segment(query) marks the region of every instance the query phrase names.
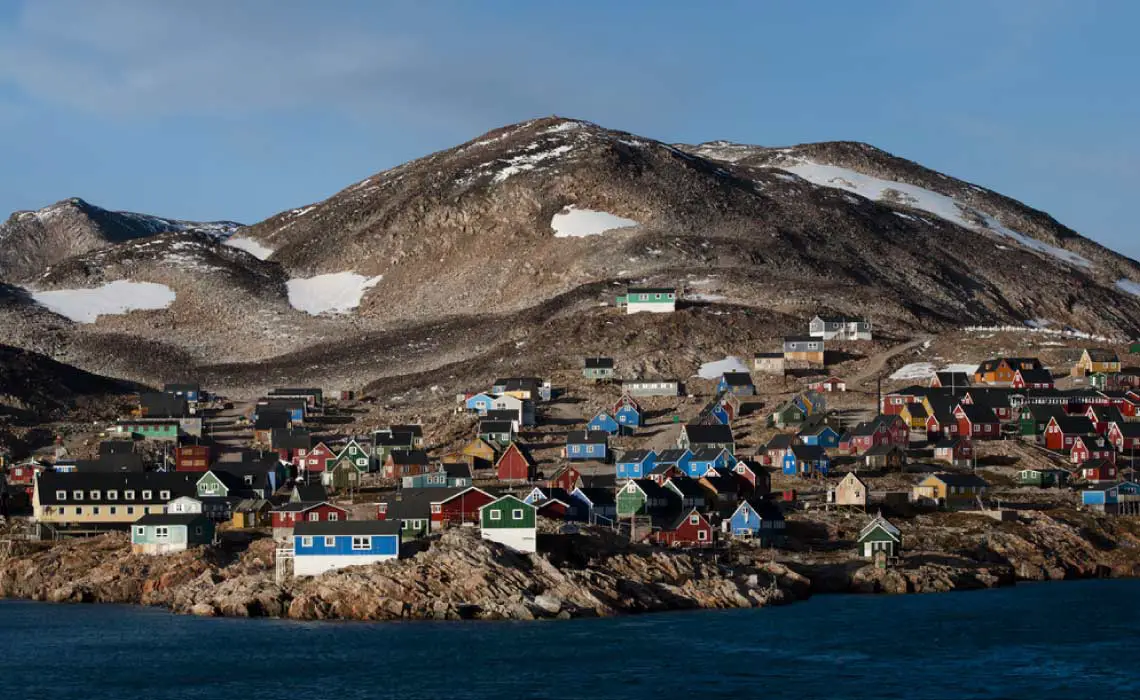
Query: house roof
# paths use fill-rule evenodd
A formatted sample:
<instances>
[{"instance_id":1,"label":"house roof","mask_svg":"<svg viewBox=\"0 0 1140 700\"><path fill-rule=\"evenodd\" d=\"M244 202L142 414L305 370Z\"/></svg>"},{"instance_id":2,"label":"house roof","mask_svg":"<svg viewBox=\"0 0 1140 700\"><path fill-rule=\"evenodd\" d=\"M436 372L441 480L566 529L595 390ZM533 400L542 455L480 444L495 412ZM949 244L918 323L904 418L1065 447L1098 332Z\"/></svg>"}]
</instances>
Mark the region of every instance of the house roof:
<instances>
[{"instance_id":1,"label":"house roof","mask_svg":"<svg viewBox=\"0 0 1140 700\"><path fill-rule=\"evenodd\" d=\"M731 473L725 474L718 472L714 474L702 476L700 480L710 487L717 493L732 493L739 492L740 488L740 481Z\"/></svg>"},{"instance_id":2,"label":"house roof","mask_svg":"<svg viewBox=\"0 0 1140 700\"><path fill-rule=\"evenodd\" d=\"M935 444L934 449L954 449L967 441L960 437L946 437Z\"/></svg>"},{"instance_id":3,"label":"house roof","mask_svg":"<svg viewBox=\"0 0 1140 700\"><path fill-rule=\"evenodd\" d=\"M784 357L784 352L759 352L754 354L754 359L780 359Z\"/></svg>"},{"instance_id":4,"label":"house roof","mask_svg":"<svg viewBox=\"0 0 1140 700\"><path fill-rule=\"evenodd\" d=\"M764 451L776 449L786 449L799 442L798 436L790 433L780 433L773 436L763 447Z\"/></svg>"},{"instance_id":5,"label":"house roof","mask_svg":"<svg viewBox=\"0 0 1140 700\"><path fill-rule=\"evenodd\" d=\"M655 287L627 287L627 293L663 293L675 294L676 292L675 288Z\"/></svg>"},{"instance_id":6,"label":"house roof","mask_svg":"<svg viewBox=\"0 0 1140 700\"><path fill-rule=\"evenodd\" d=\"M1017 370L1018 373L1026 384L1051 383L1054 381L1052 373L1046 369L1033 369L1029 370Z\"/></svg>"},{"instance_id":7,"label":"house roof","mask_svg":"<svg viewBox=\"0 0 1140 700\"><path fill-rule=\"evenodd\" d=\"M519 412L515 410L507 409L488 409L483 422L506 422L513 423L518 420Z\"/></svg>"},{"instance_id":8,"label":"house roof","mask_svg":"<svg viewBox=\"0 0 1140 700\"><path fill-rule=\"evenodd\" d=\"M999 422L997 417L992 408L985 405L961 403L958 407L962 414L972 423L994 423Z\"/></svg>"},{"instance_id":9,"label":"house roof","mask_svg":"<svg viewBox=\"0 0 1140 700\"><path fill-rule=\"evenodd\" d=\"M704 498L704 492L697 480L686 476L675 476L666 481L666 485L670 484L684 496Z\"/></svg>"},{"instance_id":10,"label":"house roof","mask_svg":"<svg viewBox=\"0 0 1140 700\"><path fill-rule=\"evenodd\" d=\"M268 395L273 396L312 396L319 399L323 394L321 388L310 388L281 387L268 390Z\"/></svg>"},{"instance_id":11,"label":"house roof","mask_svg":"<svg viewBox=\"0 0 1140 700\"><path fill-rule=\"evenodd\" d=\"M970 375L965 372L949 371L939 371L934 374L941 386L946 387L969 387L971 383Z\"/></svg>"},{"instance_id":12,"label":"house roof","mask_svg":"<svg viewBox=\"0 0 1140 700\"><path fill-rule=\"evenodd\" d=\"M137 519L134 523L135 525L158 526L188 526L197 523L203 522L208 523L209 519L204 515L200 513L162 513L160 514L147 514Z\"/></svg>"},{"instance_id":13,"label":"house roof","mask_svg":"<svg viewBox=\"0 0 1140 700\"><path fill-rule=\"evenodd\" d=\"M714 461L725 451L723 448L711 447L705 447L697 450L693 455L693 461Z\"/></svg>"},{"instance_id":14,"label":"house roof","mask_svg":"<svg viewBox=\"0 0 1140 700\"><path fill-rule=\"evenodd\" d=\"M291 417L288 412L275 410L259 410L253 426L255 430L263 430L287 429L291 424Z\"/></svg>"},{"instance_id":15,"label":"house roof","mask_svg":"<svg viewBox=\"0 0 1140 700\"><path fill-rule=\"evenodd\" d=\"M827 457L824 447L817 445L804 445L792 445L789 449L795 460L802 460L815 461Z\"/></svg>"},{"instance_id":16,"label":"house roof","mask_svg":"<svg viewBox=\"0 0 1140 700\"><path fill-rule=\"evenodd\" d=\"M326 500L328 496L326 489L321 483L307 483L299 482L294 485L294 492L297 496L300 502L318 502Z\"/></svg>"},{"instance_id":17,"label":"house roof","mask_svg":"<svg viewBox=\"0 0 1140 700\"><path fill-rule=\"evenodd\" d=\"M653 450L637 449L623 452L617 461L624 463L639 463L648 458L651 454L655 454Z\"/></svg>"},{"instance_id":18,"label":"house roof","mask_svg":"<svg viewBox=\"0 0 1140 700\"><path fill-rule=\"evenodd\" d=\"M928 413L924 404L916 402L906 404L905 408L912 418L927 418Z\"/></svg>"},{"instance_id":19,"label":"house roof","mask_svg":"<svg viewBox=\"0 0 1140 700\"><path fill-rule=\"evenodd\" d=\"M188 416L189 412L187 401L184 397L158 392L144 392L139 395L139 400L144 416L148 418L178 418Z\"/></svg>"},{"instance_id":20,"label":"house roof","mask_svg":"<svg viewBox=\"0 0 1140 700\"><path fill-rule=\"evenodd\" d=\"M901 541L901 531L880 515L879 514L861 529L859 534L858 539L862 539L868 535L877 528L880 528L896 540Z\"/></svg>"},{"instance_id":21,"label":"house roof","mask_svg":"<svg viewBox=\"0 0 1140 700\"><path fill-rule=\"evenodd\" d=\"M634 483L646 494L647 498L669 499L677 496L676 492L659 485L655 481L648 479L635 479L631 482Z\"/></svg>"},{"instance_id":22,"label":"house roof","mask_svg":"<svg viewBox=\"0 0 1140 700\"><path fill-rule=\"evenodd\" d=\"M312 437L308 430L302 429L272 429L270 444L275 449L308 449L312 447Z\"/></svg>"},{"instance_id":23,"label":"house roof","mask_svg":"<svg viewBox=\"0 0 1140 700\"><path fill-rule=\"evenodd\" d=\"M978 476L971 474L962 474L946 472L938 472L930 476L937 479L949 486L964 487L988 487L988 483Z\"/></svg>"},{"instance_id":24,"label":"house roof","mask_svg":"<svg viewBox=\"0 0 1140 700\"><path fill-rule=\"evenodd\" d=\"M1051 420L1054 421L1064 434L1087 435L1091 435L1096 434L1096 430L1092 422L1087 416L1079 415L1054 415Z\"/></svg>"},{"instance_id":25,"label":"house roof","mask_svg":"<svg viewBox=\"0 0 1140 700\"><path fill-rule=\"evenodd\" d=\"M591 431L577 430L568 432L567 444L608 444L608 434L603 431L589 430Z\"/></svg>"},{"instance_id":26,"label":"house roof","mask_svg":"<svg viewBox=\"0 0 1140 700\"><path fill-rule=\"evenodd\" d=\"M42 505L77 505L77 501L72 501L72 490L84 490L84 504L148 503L161 504L182 496L196 496L196 483L202 474L189 472L79 472L67 473L44 471L38 476L37 487L38 497ZM94 501L90 499L90 491L100 491L100 501ZM135 499L128 501L125 497L126 491L134 491ZM63 499L56 499L57 491L66 492ZM151 492L151 498L143 499L144 492ZM161 497L162 492L169 492L167 499ZM110 498L108 492L115 492L115 498Z\"/></svg>"},{"instance_id":27,"label":"house roof","mask_svg":"<svg viewBox=\"0 0 1140 700\"><path fill-rule=\"evenodd\" d=\"M122 453L104 454L93 460L76 460L76 471L90 473L95 472L118 473L126 472L141 473L145 471L142 455L133 453Z\"/></svg>"},{"instance_id":28,"label":"house roof","mask_svg":"<svg viewBox=\"0 0 1140 700\"><path fill-rule=\"evenodd\" d=\"M441 470L446 473L449 478L472 478L471 470L469 465L465 463L442 463Z\"/></svg>"},{"instance_id":29,"label":"house roof","mask_svg":"<svg viewBox=\"0 0 1140 700\"><path fill-rule=\"evenodd\" d=\"M661 451L658 455L657 463L659 467L665 465L675 464L684 457L687 452L692 457L691 450L676 448L678 449L669 449Z\"/></svg>"},{"instance_id":30,"label":"house roof","mask_svg":"<svg viewBox=\"0 0 1140 700\"><path fill-rule=\"evenodd\" d=\"M884 456L896 451L902 451L902 448L897 445L889 444L878 444L866 450L863 455L864 457L873 456Z\"/></svg>"},{"instance_id":31,"label":"house roof","mask_svg":"<svg viewBox=\"0 0 1140 700\"><path fill-rule=\"evenodd\" d=\"M134 452L134 440L106 440L99 443L99 455L122 454Z\"/></svg>"},{"instance_id":32,"label":"house roof","mask_svg":"<svg viewBox=\"0 0 1140 700\"><path fill-rule=\"evenodd\" d=\"M423 426L420 424L394 424L385 428L376 430L376 432L402 433L409 434L417 438L423 438Z\"/></svg>"},{"instance_id":33,"label":"house roof","mask_svg":"<svg viewBox=\"0 0 1140 700\"><path fill-rule=\"evenodd\" d=\"M413 444L415 436L409 432L398 432L376 431L373 435L373 445L379 447L390 447L409 446Z\"/></svg>"},{"instance_id":34,"label":"house roof","mask_svg":"<svg viewBox=\"0 0 1140 700\"><path fill-rule=\"evenodd\" d=\"M690 443L701 444L729 444L734 443L731 427L726 425L708 425L686 424L683 428L688 438Z\"/></svg>"},{"instance_id":35,"label":"house roof","mask_svg":"<svg viewBox=\"0 0 1140 700\"><path fill-rule=\"evenodd\" d=\"M822 339L807 335L792 335L786 336L783 339L785 343L818 342L823 343Z\"/></svg>"},{"instance_id":36,"label":"house roof","mask_svg":"<svg viewBox=\"0 0 1140 700\"><path fill-rule=\"evenodd\" d=\"M587 487L583 486L575 490L571 495L579 494L588 500L595 508L606 506L614 506L616 503L615 495L611 489L602 487Z\"/></svg>"},{"instance_id":37,"label":"house roof","mask_svg":"<svg viewBox=\"0 0 1140 700\"><path fill-rule=\"evenodd\" d=\"M491 386L496 387L502 386L505 391L537 391L542 383L539 378L531 377L511 377L507 378L496 378Z\"/></svg>"},{"instance_id":38,"label":"house roof","mask_svg":"<svg viewBox=\"0 0 1140 700\"><path fill-rule=\"evenodd\" d=\"M666 527L667 530L675 530L685 524L692 515L696 515L707 524L708 524L707 518L703 515L695 508L691 508L682 512L671 519Z\"/></svg>"},{"instance_id":39,"label":"house roof","mask_svg":"<svg viewBox=\"0 0 1140 700\"><path fill-rule=\"evenodd\" d=\"M776 521L781 521L785 520L783 512L777 504L768 499L752 497L744 500L739 504L733 512L734 513L746 505L750 507L759 516L761 520Z\"/></svg>"},{"instance_id":40,"label":"house roof","mask_svg":"<svg viewBox=\"0 0 1140 700\"><path fill-rule=\"evenodd\" d=\"M742 371L730 371L722 374L722 379L727 386L752 386L753 382L749 373Z\"/></svg>"},{"instance_id":41,"label":"house roof","mask_svg":"<svg viewBox=\"0 0 1140 700\"><path fill-rule=\"evenodd\" d=\"M397 465L426 465L430 463L430 459L425 450L412 450L394 449L389 454L388 459Z\"/></svg>"},{"instance_id":42,"label":"house roof","mask_svg":"<svg viewBox=\"0 0 1140 700\"><path fill-rule=\"evenodd\" d=\"M320 521L314 522L306 521L297 523L293 529L294 536L378 535L400 535L401 522L390 520L338 520L336 521Z\"/></svg>"},{"instance_id":43,"label":"house roof","mask_svg":"<svg viewBox=\"0 0 1140 700\"><path fill-rule=\"evenodd\" d=\"M614 369L614 362L613 358L605 357L587 357L584 361L584 367L587 369Z\"/></svg>"},{"instance_id":44,"label":"house roof","mask_svg":"<svg viewBox=\"0 0 1140 700\"><path fill-rule=\"evenodd\" d=\"M1115 421L1116 427L1120 432L1123 437L1130 438L1140 438L1140 423L1134 422Z\"/></svg>"},{"instance_id":45,"label":"house roof","mask_svg":"<svg viewBox=\"0 0 1140 700\"><path fill-rule=\"evenodd\" d=\"M431 487L423 488L403 489L400 493L400 498L387 501L386 519L430 519L431 504L441 502L465 491L470 487Z\"/></svg>"},{"instance_id":46,"label":"house roof","mask_svg":"<svg viewBox=\"0 0 1140 700\"><path fill-rule=\"evenodd\" d=\"M1086 348L1085 350L1088 354L1091 361L1105 363L1119 362L1119 357L1114 351L1103 348Z\"/></svg>"},{"instance_id":47,"label":"house roof","mask_svg":"<svg viewBox=\"0 0 1140 700\"><path fill-rule=\"evenodd\" d=\"M479 422L478 431L479 434L507 433L513 433L513 423L510 421L494 420L484 420Z\"/></svg>"}]
</instances>

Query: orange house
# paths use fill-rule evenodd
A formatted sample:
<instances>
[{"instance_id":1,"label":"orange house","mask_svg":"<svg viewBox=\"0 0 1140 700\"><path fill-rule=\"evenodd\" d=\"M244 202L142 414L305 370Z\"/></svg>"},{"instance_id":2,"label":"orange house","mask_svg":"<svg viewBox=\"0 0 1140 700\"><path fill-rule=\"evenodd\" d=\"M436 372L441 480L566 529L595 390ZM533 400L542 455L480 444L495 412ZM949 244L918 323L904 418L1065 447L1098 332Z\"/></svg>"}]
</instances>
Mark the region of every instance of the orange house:
<instances>
[{"instance_id":1,"label":"orange house","mask_svg":"<svg viewBox=\"0 0 1140 700\"><path fill-rule=\"evenodd\" d=\"M974 382L985 384L1012 384L1017 370L1040 370L1044 367L1037 358L1016 358L1004 357L986 360L979 366L974 375Z\"/></svg>"}]
</instances>

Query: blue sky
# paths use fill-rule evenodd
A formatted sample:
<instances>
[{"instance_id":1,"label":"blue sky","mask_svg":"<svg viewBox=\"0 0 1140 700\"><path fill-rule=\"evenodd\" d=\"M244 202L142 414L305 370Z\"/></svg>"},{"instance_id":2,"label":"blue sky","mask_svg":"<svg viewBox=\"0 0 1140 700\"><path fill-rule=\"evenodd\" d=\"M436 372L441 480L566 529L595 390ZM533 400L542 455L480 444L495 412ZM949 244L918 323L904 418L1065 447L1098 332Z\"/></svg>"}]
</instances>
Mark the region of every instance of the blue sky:
<instances>
[{"instance_id":1,"label":"blue sky","mask_svg":"<svg viewBox=\"0 0 1140 700\"><path fill-rule=\"evenodd\" d=\"M1140 185L1140 54L1132 35L1140 20L1140 3L1053 0L816 2L691 2L684 0L555 3L242 0L0 0L0 215L78 195L103 206L175 217L253 221L324 197L372 173L513 122L550 114L576 117L667 141L732 140L770 145L839 139L864 141L1043 208L1069 227L1134 257L1140 257L1140 240L1128 205Z\"/></svg>"}]
</instances>

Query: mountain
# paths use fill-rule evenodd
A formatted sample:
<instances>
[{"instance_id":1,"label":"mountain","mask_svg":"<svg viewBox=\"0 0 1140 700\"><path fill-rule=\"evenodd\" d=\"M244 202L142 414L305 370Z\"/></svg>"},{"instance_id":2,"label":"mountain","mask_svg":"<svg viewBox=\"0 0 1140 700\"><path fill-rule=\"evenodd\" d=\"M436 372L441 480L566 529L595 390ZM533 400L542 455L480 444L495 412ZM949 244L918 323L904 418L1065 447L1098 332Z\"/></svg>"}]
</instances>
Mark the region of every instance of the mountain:
<instances>
[{"instance_id":1,"label":"mountain","mask_svg":"<svg viewBox=\"0 0 1140 700\"><path fill-rule=\"evenodd\" d=\"M124 242L170 232L195 232L221 238L228 236L241 225L226 221L202 223L167 219L129 212L109 211L72 197L36 211L21 211L13 213L6 222L0 224L0 279L15 281L30 279L48 267L71 257Z\"/></svg>"},{"instance_id":2,"label":"mountain","mask_svg":"<svg viewBox=\"0 0 1140 700\"><path fill-rule=\"evenodd\" d=\"M19 421L39 421L59 418L85 401L101 401L110 396L121 396L139 391L138 385L93 374L53 360L42 355L0 344L0 417L6 418L14 417Z\"/></svg>"},{"instance_id":3,"label":"mountain","mask_svg":"<svg viewBox=\"0 0 1140 700\"><path fill-rule=\"evenodd\" d=\"M428 386L445 376L449 386L509 368L573 361L587 353L626 354L625 362L652 372L687 376L704 357L763 349L816 313L868 314L881 333L899 338L975 325L1055 324L1122 339L1140 325L1140 266L1015 200L859 143L824 143L775 148L723 142L669 144L575 120L553 117L517 124L369 177L320 202L290 209L251 226L198 224L109 212L73 199L42 212L15 214L0 232L6 247L0 257L0 321L13 329L9 342L100 373L150 382L193 376L223 387L254 391L268 383L306 381L348 388L383 379L397 392L414 386L393 381L404 375ZM683 291L683 309L667 318L613 319L613 295L632 283L673 286Z\"/></svg>"}]
</instances>

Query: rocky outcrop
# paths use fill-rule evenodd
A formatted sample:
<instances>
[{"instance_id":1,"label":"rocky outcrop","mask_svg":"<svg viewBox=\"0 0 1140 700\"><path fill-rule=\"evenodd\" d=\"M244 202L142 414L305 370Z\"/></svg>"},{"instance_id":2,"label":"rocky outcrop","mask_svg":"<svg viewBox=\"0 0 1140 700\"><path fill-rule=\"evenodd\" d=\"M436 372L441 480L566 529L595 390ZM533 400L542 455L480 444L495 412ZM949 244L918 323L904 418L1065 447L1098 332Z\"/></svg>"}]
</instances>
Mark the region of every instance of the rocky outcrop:
<instances>
[{"instance_id":1,"label":"rocky outcrop","mask_svg":"<svg viewBox=\"0 0 1140 700\"><path fill-rule=\"evenodd\" d=\"M111 535L88 541L32 545L0 564L0 597L18 597L57 602L114 602L162 606L181 613L214 616L371 620L404 619L507 619L566 618L681 609L757 607L790 602L808 596L811 584L804 578L778 563L723 565L706 555L628 547L595 533L551 543L557 555L521 555L480 539L471 530L461 529L446 532L421 553L397 561L335 572L319 577L274 582L274 547L268 540L253 541L239 554L220 547L159 557L131 554L125 536Z\"/></svg>"}]
</instances>

